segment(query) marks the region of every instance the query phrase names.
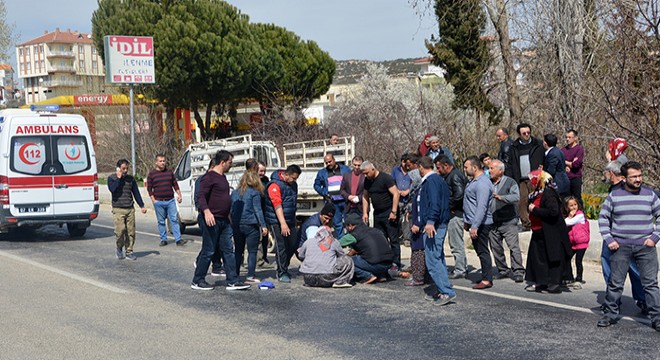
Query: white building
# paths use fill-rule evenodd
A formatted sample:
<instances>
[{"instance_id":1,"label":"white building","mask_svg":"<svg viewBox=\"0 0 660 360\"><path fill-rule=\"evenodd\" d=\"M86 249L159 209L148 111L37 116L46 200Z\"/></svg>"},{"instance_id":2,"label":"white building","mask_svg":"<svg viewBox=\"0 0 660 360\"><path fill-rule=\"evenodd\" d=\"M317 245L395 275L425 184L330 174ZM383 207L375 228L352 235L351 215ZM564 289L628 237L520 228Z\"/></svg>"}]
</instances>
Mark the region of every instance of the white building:
<instances>
[{"instance_id":1,"label":"white building","mask_svg":"<svg viewBox=\"0 0 660 360\"><path fill-rule=\"evenodd\" d=\"M14 71L11 65L7 64L0 64L0 105L6 105L8 101L14 99L14 88L13 77Z\"/></svg>"},{"instance_id":2,"label":"white building","mask_svg":"<svg viewBox=\"0 0 660 360\"><path fill-rule=\"evenodd\" d=\"M26 103L29 104L62 95L73 95L105 92L104 71L102 60L93 44L91 35L69 30L61 31L57 28L54 32L46 32L41 36L23 43L16 46L16 56L19 81L22 81Z\"/></svg>"}]
</instances>

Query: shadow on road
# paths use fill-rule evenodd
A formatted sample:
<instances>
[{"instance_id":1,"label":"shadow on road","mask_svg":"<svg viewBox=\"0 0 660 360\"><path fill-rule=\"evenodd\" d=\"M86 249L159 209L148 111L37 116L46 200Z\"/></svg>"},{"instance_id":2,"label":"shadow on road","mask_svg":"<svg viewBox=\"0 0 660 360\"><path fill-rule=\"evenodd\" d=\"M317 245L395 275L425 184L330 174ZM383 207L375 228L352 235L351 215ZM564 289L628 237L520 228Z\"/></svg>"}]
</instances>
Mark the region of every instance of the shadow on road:
<instances>
[{"instance_id":1,"label":"shadow on road","mask_svg":"<svg viewBox=\"0 0 660 360\"><path fill-rule=\"evenodd\" d=\"M0 241L37 243L42 242L69 241L81 241L94 240L107 237L114 236L114 232L112 230L97 227L88 229L85 235L80 237L72 237L68 232L66 227L60 227L56 225L48 225L39 228L25 227L21 227L11 230L7 233L0 234Z\"/></svg>"}]
</instances>

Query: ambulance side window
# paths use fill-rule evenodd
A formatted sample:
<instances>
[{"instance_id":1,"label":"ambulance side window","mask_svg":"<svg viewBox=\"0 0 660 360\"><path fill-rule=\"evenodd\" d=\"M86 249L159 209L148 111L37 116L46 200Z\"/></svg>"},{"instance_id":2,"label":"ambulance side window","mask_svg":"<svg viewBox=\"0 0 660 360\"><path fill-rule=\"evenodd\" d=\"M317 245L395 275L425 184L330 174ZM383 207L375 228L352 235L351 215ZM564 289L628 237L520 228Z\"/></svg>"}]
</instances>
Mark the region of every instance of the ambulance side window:
<instances>
[{"instance_id":1,"label":"ambulance side window","mask_svg":"<svg viewBox=\"0 0 660 360\"><path fill-rule=\"evenodd\" d=\"M47 137L12 137L11 162L10 166L13 171L25 174L33 175L37 175L41 174L48 155L46 150L49 146Z\"/></svg>"},{"instance_id":2,"label":"ambulance side window","mask_svg":"<svg viewBox=\"0 0 660 360\"><path fill-rule=\"evenodd\" d=\"M55 142L57 156L57 160L62 166L63 172L66 174L71 174L84 171L90 168L89 154L85 136L57 136Z\"/></svg>"}]
</instances>

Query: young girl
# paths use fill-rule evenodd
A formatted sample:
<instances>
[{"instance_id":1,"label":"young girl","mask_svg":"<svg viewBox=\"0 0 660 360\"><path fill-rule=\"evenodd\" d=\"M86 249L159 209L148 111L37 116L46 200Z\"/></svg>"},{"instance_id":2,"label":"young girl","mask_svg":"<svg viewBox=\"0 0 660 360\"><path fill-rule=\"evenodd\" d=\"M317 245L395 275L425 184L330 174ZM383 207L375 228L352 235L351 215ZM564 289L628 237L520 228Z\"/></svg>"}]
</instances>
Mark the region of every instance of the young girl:
<instances>
[{"instance_id":1,"label":"young girl","mask_svg":"<svg viewBox=\"0 0 660 360\"><path fill-rule=\"evenodd\" d=\"M583 267L582 262L590 240L590 230L589 223L577 200L573 195L565 199L565 211L568 216L564 219L569 230L569 234L572 250L574 250L577 275L575 279L576 283L583 283Z\"/></svg>"}]
</instances>

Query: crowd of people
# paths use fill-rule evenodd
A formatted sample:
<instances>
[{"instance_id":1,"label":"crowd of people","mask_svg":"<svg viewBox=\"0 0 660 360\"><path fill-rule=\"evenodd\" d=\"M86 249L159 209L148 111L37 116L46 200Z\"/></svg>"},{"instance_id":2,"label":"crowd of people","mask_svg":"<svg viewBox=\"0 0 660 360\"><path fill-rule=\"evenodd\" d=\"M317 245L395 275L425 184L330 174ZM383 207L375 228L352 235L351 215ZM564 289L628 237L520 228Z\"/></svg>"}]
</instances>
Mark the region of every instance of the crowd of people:
<instances>
[{"instance_id":1,"label":"crowd of people","mask_svg":"<svg viewBox=\"0 0 660 360\"><path fill-rule=\"evenodd\" d=\"M274 171L269 179L264 165L250 159L237 189L231 191L225 175L232 165L233 154L221 149L210 162L208 172L198 180L195 197L203 240L191 286L195 290L210 290L215 287L205 281L210 266L212 275L226 276L228 290L247 289L239 276L247 246L246 282L259 284L255 268L267 262L264 240L270 232L274 238L277 280L282 283L291 283L290 260L296 255L302 262L299 271L305 286L348 288L358 282L369 284L387 281L396 275L405 278L404 286L432 285L425 298L438 305L454 303L457 295L450 280L467 277L469 270L464 239L466 231L479 259L479 278L472 287L481 291L493 287L496 280L509 278L531 292L560 293L567 289L579 290L584 283L582 262L591 237L582 202L584 150L580 144L577 131L571 129L565 133L566 145L559 149L557 135L545 134L542 140L533 136L531 125L522 123L516 127L517 140L511 139L507 128L499 128L495 134L501 145L496 158L486 153L469 157L457 166L449 148L442 146L438 136L428 134L415 151L404 155L389 174L358 155L351 159L350 167L338 162L331 151L324 156L325 167L318 171L313 188L324 198L325 206L298 227L296 223L297 181L302 169L296 165ZM598 326L605 327L617 322L621 295L626 274L630 275L635 300L643 314L650 316L653 329L660 331L660 296L656 245L660 238L660 228L653 225L660 220L660 199L657 193L642 184L642 165L633 161L622 162L622 147L616 141L610 145L609 160L603 175L612 185L600 214L599 225L603 237L602 266L607 289ZM107 183L112 194L117 238L117 258L131 258L134 234L133 198L145 210L133 178L126 174L128 162L122 159ZM165 157L158 156L147 186L157 214L162 245L166 245L165 218L169 216L176 244L184 245L177 227L174 193L181 200L175 180L160 163ZM520 231L532 231L525 265L522 258L519 237ZM410 266L404 266L401 260L401 244L411 246ZM449 268L445 262L444 243L447 237L455 265ZM503 243L510 251L508 265ZM492 272L493 258L498 272Z\"/></svg>"}]
</instances>

